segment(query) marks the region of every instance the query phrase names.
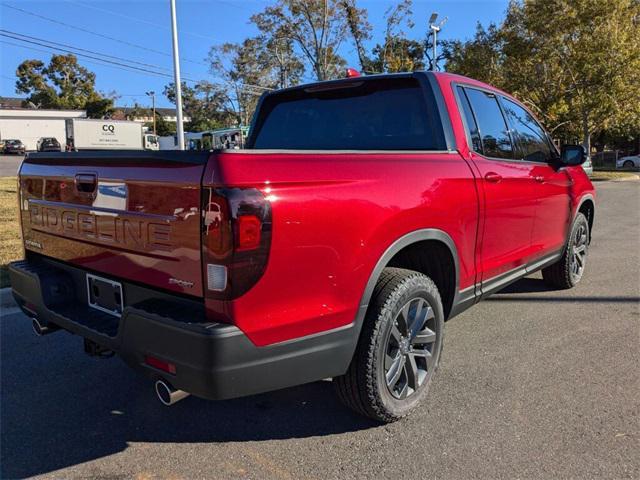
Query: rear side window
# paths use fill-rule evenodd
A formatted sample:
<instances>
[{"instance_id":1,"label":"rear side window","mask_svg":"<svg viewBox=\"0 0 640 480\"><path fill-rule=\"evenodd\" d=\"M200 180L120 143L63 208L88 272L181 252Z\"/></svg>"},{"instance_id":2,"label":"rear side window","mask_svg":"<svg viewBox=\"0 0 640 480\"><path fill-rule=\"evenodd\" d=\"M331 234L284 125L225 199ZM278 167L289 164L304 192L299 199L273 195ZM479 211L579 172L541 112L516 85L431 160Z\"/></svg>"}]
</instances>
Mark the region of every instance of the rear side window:
<instances>
[{"instance_id":1,"label":"rear side window","mask_svg":"<svg viewBox=\"0 0 640 480\"><path fill-rule=\"evenodd\" d=\"M463 88L461 87L457 87L459 97L466 124L471 141L472 149L477 152L482 153L482 144L476 121L467 97Z\"/></svg>"},{"instance_id":2,"label":"rear side window","mask_svg":"<svg viewBox=\"0 0 640 480\"><path fill-rule=\"evenodd\" d=\"M481 138L482 146L482 153L488 157L513 159L514 155L513 148L506 123L496 97L494 94L472 88L464 88L472 108L477 123Z\"/></svg>"},{"instance_id":3,"label":"rear side window","mask_svg":"<svg viewBox=\"0 0 640 480\"><path fill-rule=\"evenodd\" d=\"M445 140L433 94L428 87L424 89L414 77L355 81L332 89L329 83L323 90L299 89L268 96L262 104L255 126L255 134L251 148L260 149L358 150L446 150Z\"/></svg>"},{"instance_id":4,"label":"rear side window","mask_svg":"<svg viewBox=\"0 0 640 480\"><path fill-rule=\"evenodd\" d=\"M551 157L551 149L546 134L542 128L532 116L523 108L519 105L502 96L504 110L516 134L518 145L524 160L538 162L547 162Z\"/></svg>"}]
</instances>

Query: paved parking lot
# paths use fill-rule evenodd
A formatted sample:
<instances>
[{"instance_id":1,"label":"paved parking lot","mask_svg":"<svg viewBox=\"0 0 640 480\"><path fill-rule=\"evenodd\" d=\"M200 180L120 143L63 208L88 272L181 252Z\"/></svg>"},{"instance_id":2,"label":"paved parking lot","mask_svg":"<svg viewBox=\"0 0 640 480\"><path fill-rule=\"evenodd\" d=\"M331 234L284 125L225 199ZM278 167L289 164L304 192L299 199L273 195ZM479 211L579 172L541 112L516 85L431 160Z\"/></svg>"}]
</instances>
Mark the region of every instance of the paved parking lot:
<instances>
[{"instance_id":1,"label":"paved parking lot","mask_svg":"<svg viewBox=\"0 0 640 480\"><path fill-rule=\"evenodd\" d=\"M0 155L0 177L11 176L16 176L18 169L23 158L22 155Z\"/></svg>"},{"instance_id":2,"label":"paved parking lot","mask_svg":"<svg viewBox=\"0 0 640 480\"><path fill-rule=\"evenodd\" d=\"M252 478L257 479L346 478L636 478L640 477L640 190L640 182L598 183L599 203L587 274L578 288L570 291L548 291L538 275L525 279L447 323L443 365L433 383L428 403L409 419L382 427L350 413L339 405L328 381L243 399L214 403L191 398L166 409L154 397L151 384L130 371L118 360L97 360L83 356L81 339L64 333L36 339L22 314L3 315L1 326L1 477L94 478Z\"/></svg>"}]
</instances>

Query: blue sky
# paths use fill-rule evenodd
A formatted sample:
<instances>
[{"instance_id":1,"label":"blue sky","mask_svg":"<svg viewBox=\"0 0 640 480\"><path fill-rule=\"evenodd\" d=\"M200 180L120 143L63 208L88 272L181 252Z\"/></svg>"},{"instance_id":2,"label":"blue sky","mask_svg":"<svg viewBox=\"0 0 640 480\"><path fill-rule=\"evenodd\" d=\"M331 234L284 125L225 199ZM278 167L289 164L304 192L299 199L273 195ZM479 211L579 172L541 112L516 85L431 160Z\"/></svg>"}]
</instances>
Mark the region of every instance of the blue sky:
<instances>
[{"instance_id":1,"label":"blue sky","mask_svg":"<svg viewBox=\"0 0 640 480\"><path fill-rule=\"evenodd\" d=\"M47 0L0 0L0 26L3 30L85 49L138 62L139 68L148 68L145 63L171 76L172 71L169 0ZM177 0L177 5L182 74L185 78L213 80L204 61L211 45L227 42L238 42L256 33L255 29L249 22L249 17L272 2L261 0ZM437 1L414 0L414 29L407 34L414 38L423 38L427 23L432 10L450 18L442 31L442 38L468 38L473 35L476 23L499 22L503 17L509 0L459 0ZM121 106L131 106L136 102L146 106L151 102L143 93L152 90L158 93L157 106L172 106L161 93L171 78L147 75L104 65L87 58L79 58L80 63L96 73L98 90L105 92L115 91L121 97L115 102ZM52 53L50 49L32 43L29 48L15 45L24 43L0 36L0 96L15 96L15 70L19 63L28 58L48 61ZM369 9L369 19L374 27L374 41L379 40L384 27L384 12L396 1L388 0L359 0L359 6ZM351 45L344 45L342 53L352 65L357 66L355 51ZM62 24L73 25L81 30L71 28ZM31 14L19 11L14 8L25 10Z\"/></svg>"}]
</instances>

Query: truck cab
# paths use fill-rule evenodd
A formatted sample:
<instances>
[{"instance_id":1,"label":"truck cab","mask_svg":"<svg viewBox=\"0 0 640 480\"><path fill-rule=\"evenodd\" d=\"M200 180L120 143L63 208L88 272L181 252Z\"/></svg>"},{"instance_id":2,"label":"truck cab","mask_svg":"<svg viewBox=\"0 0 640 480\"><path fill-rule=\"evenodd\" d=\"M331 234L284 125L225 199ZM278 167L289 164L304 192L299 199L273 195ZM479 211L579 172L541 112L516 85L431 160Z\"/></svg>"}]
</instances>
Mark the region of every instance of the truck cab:
<instances>
[{"instance_id":1,"label":"truck cab","mask_svg":"<svg viewBox=\"0 0 640 480\"><path fill-rule=\"evenodd\" d=\"M144 133L143 136L143 147L145 150L156 151L160 149L159 141L159 137L156 135L148 133Z\"/></svg>"}]
</instances>

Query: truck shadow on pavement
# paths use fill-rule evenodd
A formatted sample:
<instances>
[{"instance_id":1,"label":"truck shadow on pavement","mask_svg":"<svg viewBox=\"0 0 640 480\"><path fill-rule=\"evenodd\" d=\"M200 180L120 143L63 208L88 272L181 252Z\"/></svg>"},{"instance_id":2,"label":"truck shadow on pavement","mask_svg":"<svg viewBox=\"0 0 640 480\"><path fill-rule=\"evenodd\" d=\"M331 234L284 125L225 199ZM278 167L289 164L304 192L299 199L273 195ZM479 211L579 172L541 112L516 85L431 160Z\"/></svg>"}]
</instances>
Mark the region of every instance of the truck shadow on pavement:
<instances>
[{"instance_id":1,"label":"truck shadow on pavement","mask_svg":"<svg viewBox=\"0 0 640 480\"><path fill-rule=\"evenodd\" d=\"M492 296L485 299L485 301L492 301L503 302L507 301L520 302L538 302L542 301L551 302L578 302L587 303L591 302L602 303L636 303L640 302L640 297L636 296L581 296L579 290L566 290L567 294L562 294L563 290L555 290L547 286L545 282L540 278L525 277L506 287ZM546 291L552 295L527 295L530 294L545 293Z\"/></svg>"},{"instance_id":2,"label":"truck shadow on pavement","mask_svg":"<svg viewBox=\"0 0 640 480\"><path fill-rule=\"evenodd\" d=\"M549 287L548 287L544 281L540 278L525 277L509 285L497 293L500 294L515 294L530 293L547 292L554 291Z\"/></svg>"},{"instance_id":3,"label":"truck shadow on pavement","mask_svg":"<svg viewBox=\"0 0 640 480\"><path fill-rule=\"evenodd\" d=\"M290 389L228 401L212 402L190 397L171 407L165 407L156 399L151 381L133 372L117 359L103 360L86 357L82 352L81 338L60 332L41 338L34 336L25 316L15 314L2 317L1 343L2 387L0 405L0 478L16 478L42 474L114 454L126 449L129 442L204 443L255 441L323 436L376 427L375 423L350 412L338 403L329 380Z\"/></svg>"}]
</instances>

